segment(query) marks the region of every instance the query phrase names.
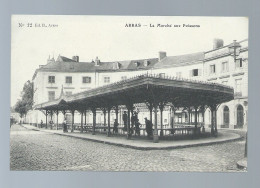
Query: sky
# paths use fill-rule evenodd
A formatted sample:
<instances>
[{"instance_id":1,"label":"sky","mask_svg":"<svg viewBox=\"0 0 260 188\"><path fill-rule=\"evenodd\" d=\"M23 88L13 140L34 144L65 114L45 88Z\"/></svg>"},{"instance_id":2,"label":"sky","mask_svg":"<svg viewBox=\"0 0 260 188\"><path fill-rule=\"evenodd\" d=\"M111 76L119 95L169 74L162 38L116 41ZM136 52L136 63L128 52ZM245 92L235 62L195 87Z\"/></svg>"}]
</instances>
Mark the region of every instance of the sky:
<instances>
[{"instance_id":1,"label":"sky","mask_svg":"<svg viewBox=\"0 0 260 188\"><path fill-rule=\"evenodd\" d=\"M13 106L19 98L24 84L27 80L31 80L36 69L41 65L46 64L49 56L56 58L60 55L70 58L75 55L78 55L81 62L89 62L98 56L101 61L115 61L137 59L153 58L158 57L158 51L166 51L168 56L182 55L183 54L207 51L213 49L213 39L219 38L224 40L224 45L228 45L234 40L240 41L248 38L248 18L244 17L179 17L129 16L82 16L18 15L12 15L11 54L11 106ZM201 27L183 27L183 24L188 25L198 25ZM125 27L130 24L141 25L141 27ZM158 24L163 25L171 25L171 27L158 27Z\"/></svg>"}]
</instances>

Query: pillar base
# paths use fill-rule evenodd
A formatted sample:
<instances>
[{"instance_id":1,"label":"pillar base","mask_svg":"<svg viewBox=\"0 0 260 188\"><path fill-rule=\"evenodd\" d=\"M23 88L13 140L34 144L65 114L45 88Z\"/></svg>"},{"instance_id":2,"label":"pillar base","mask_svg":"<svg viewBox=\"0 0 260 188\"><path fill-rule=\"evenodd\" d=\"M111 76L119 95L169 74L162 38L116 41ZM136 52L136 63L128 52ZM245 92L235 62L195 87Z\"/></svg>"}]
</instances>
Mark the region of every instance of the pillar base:
<instances>
[{"instance_id":1,"label":"pillar base","mask_svg":"<svg viewBox=\"0 0 260 188\"><path fill-rule=\"evenodd\" d=\"M219 131L215 130L214 135L216 138L218 136L218 132Z\"/></svg>"},{"instance_id":2,"label":"pillar base","mask_svg":"<svg viewBox=\"0 0 260 188\"><path fill-rule=\"evenodd\" d=\"M107 132L107 137L110 137L111 135L111 133L109 132Z\"/></svg>"},{"instance_id":3,"label":"pillar base","mask_svg":"<svg viewBox=\"0 0 260 188\"><path fill-rule=\"evenodd\" d=\"M214 136L214 131L215 130L211 129L211 136Z\"/></svg>"},{"instance_id":4,"label":"pillar base","mask_svg":"<svg viewBox=\"0 0 260 188\"><path fill-rule=\"evenodd\" d=\"M154 143L158 143L159 142L159 138L158 134L154 134L153 137L153 141Z\"/></svg>"},{"instance_id":5,"label":"pillar base","mask_svg":"<svg viewBox=\"0 0 260 188\"><path fill-rule=\"evenodd\" d=\"M95 132L93 132L92 135L95 135Z\"/></svg>"}]
</instances>

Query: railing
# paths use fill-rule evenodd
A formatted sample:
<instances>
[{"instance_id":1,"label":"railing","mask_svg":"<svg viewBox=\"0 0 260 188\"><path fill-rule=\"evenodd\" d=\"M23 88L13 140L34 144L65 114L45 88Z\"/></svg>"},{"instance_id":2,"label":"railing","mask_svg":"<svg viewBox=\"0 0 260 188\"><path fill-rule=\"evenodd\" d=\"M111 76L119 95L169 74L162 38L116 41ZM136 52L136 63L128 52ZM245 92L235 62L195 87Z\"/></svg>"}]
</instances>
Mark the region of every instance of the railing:
<instances>
[{"instance_id":1,"label":"railing","mask_svg":"<svg viewBox=\"0 0 260 188\"><path fill-rule=\"evenodd\" d=\"M164 135L193 135L195 132L196 128L193 126L176 126L173 128L157 128L158 130L158 132L163 131ZM95 132L98 133L107 133L108 131L108 126L95 126ZM87 125L83 125L83 132L93 132L93 126L89 124ZM118 129L118 134L124 135L128 134L127 133L123 126L119 126ZM146 129L144 125L141 125L140 128L140 135L145 136L147 136ZM81 125L77 124L74 125L74 130L82 131L81 130ZM131 131L133 135L135 135L137 134L134 127L131 127L130 129L130 133ZM200 133L201 131L201 126L198 126L197 128L197 132ZM110 133L113 134L113 126L110 126Z\"/></svg>"},{"instance_id":2,"label":"railing","mask_svg":"<svg viewBox=\"0 0 260 188\"><path fill-rule=\"evenodd\" d=\"M234 129L243 129L243 125L234 125Z\"/></svg>"},{"instance_id":3,"label":"railing","mask_svg":"<svg viewBox=\"0 0 260 188\"><path fill-rule=\"evenodd\" d=\"M229 128L229 124L227 124L223 125L225 124L221 125L221 128Z\"/></svg>"}]
</instances>

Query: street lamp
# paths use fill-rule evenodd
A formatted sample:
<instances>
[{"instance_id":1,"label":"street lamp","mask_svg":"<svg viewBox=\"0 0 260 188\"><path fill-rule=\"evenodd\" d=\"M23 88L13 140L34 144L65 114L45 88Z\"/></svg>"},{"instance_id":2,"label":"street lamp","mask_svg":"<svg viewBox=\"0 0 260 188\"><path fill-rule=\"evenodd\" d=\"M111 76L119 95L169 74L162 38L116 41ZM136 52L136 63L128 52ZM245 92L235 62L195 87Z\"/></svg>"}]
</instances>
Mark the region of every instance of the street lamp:
<instances>
[{"instance_id":1,"label":"street lamp","mask_svg":"<svg viewBox=\"0 0 260 188\"><path fill-rule=\"evenodd\" d=\"M232 43L228 46L229 50L229 51L234 58L234 62L236 62L237 58L236 60L236 57L239 56L241 47L240 43L236 42L236 40L234 40L233 43Z\"/></svg>"},{"instance_id":2,"label":"street lamp","mask_svg":"<svg viewBox=\"0 0 260 188\"><path fill-rule=\"evenodd\" d=\"M238 42L237 43L235 39L233 42L234 43L232 43L228 46L230 54L233 55L234 59L234 62L236 62L236 60L239 60L235 57L239 56L240 52L241 46ZM246 137L245 150L244 157L247 157L247 131L246 133ZM247 101L244 101L244 104L246 108L247 106Z\"/></svg>"}]
</instances>

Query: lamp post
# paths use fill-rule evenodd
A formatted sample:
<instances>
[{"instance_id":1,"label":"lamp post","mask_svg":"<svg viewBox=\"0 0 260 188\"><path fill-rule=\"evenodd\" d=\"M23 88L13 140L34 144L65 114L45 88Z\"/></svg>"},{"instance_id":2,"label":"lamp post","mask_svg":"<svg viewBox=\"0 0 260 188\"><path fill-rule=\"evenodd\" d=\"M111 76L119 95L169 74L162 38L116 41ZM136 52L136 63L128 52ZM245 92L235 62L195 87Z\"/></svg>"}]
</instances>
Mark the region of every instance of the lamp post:
<instances>
[{"instance_id":1,"label":"lamp post","mask_svg":"<svg viewBox=\"0 0 260 188\"><path fill-rule=\"evenodd\" d=\"M232 43L228 46L230 54L234 57L234 61L235 63L237 59L236 58L238 55L239 57L241 47L240 43L236 42L236 40L234 40L233 43Z\"/></svg>"},{"instance_id":2,"label":"lamp post","mask_svg":"<svg viewBox=\"0 0 260 188\"><path fill-rule=\"evenodd\" d=\"M236 64L237 56L239 56L241 48L241 46L238 42L237 43L235 39L233 42L233 43L230 44L228 48L229 48L229 51L232 56L233 54L234 60L234 61ZM247 131L246 133L246 137L245 150L244 157L247 157ZM245 101L244 104L247 109L247 101ZM247 117L247 114L246 115ZM246 123L247 125L247 122Z\"/></svg>"}]
</instances>

